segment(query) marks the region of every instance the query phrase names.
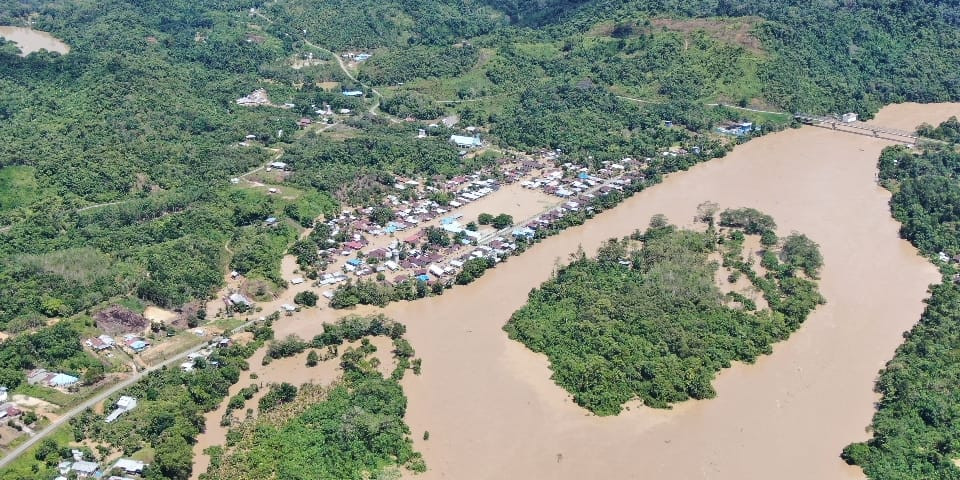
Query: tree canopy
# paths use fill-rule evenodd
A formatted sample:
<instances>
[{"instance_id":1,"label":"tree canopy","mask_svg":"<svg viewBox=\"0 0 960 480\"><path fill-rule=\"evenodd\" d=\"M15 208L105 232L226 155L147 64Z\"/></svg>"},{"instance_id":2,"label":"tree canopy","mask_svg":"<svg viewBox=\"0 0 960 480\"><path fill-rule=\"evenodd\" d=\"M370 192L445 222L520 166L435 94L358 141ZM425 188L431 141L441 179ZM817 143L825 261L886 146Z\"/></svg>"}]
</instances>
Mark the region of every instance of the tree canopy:
<instances>
[{"instance_id":1,"label":"tree canopy","mask_svg":"<svg viewBox=\"0 0 960 480\"><path fill-rule=\"evenodd\" d=\"M729 366L731 361L751 362L758 356L769 352L773 343L785 339L803 322L810 311L823 301L812 281L799 278L793 273L804 264L778 264L761 278L741 256L743 233L738 229L725 236L681 230L660 222L636 238L644 240L639 247L630 239L608 241L599 251L596 260L581 255L529 295L528 303L514 314L504 328L510 337L549 357L554 380L573 394L574 401L600 415L617 414L625 402L638 397L645 405L660 408L691 398L710 398L716 395L710 383L718 370ZM718 264L707 259L712 252L723 253L724 265L746 274L770 305L770 310L755 311L728 303L713 280Z\"/></svg>"}]
</instances>

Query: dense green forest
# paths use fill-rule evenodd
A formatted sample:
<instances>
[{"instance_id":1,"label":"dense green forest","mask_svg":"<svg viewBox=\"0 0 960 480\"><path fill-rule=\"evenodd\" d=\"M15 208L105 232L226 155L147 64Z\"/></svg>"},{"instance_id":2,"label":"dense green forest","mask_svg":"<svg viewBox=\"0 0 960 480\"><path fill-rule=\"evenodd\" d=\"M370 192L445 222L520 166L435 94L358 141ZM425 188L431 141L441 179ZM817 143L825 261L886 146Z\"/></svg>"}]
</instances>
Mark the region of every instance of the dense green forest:
<instances>
[{"instance_id":1,"label":"dense green forest","mask_svg":"<svg viewBox=\"0 0 960 480\"><path fill-rule=\"evenodd\" d=\"M926 124L920 125L917 129L918 134L923 137L944 141L950 143L960 143L960 121L954 116L936 127Z\"/></svg>"},{"instance_id":2,"label":"dense green forest","mask_svg":"<svg viewBox=\"0 0 960 480\"><path fill-rule=\"evenodd\" d=\"M455 175L479 165L460 161L440 128L429 141L414 142L415 125L390 123L381 116L356 115L336 137L297 134L296 119L322 104L363 112L373 99L348 98L319 85L333 81L342 89L365 88L335 67L329 52L368 49L374 55L356 68L360 81L384 86L384 112L427 119L456 112L462 123L486 127L494 142L523 149L560 148L581 158L612 159L622 156L652 156L667 146L697 147L712 155L721 149L707 133L718 121L749 119L773 128L789 119L705 105L714 102L820 112L856 111L868 115L884 102L906 100L933 101L958 98L957 7L934 2L849 4L669 2L641 0L545 1L534 5L502 0L432 0L425 2L318 2L294 0L259 6L228 0L201 4L179 1L151 5L114 1L93 4L66 0L42 3L1 0L0 23L20 24L25 17L72 46L69 55L43 53L20 57L9 43L0 50L0 133L8 140L0 148L0 285L16 294L0 299L0 322L80 313L118 296L135 295L170 308L207 297L219 284L227 266L279 283L278 259L293 237L289 231L265 232L250 228L263 218L232 212L237 202L265 202L236 195L226 180L266 162L280 148L296 171L289 181L305 190L293 207L278 201L256 213L290 218L306 226L319 214L337 209L332 198L354 204L389 192L393 175ZM265 85L274 104L293 103L293 108L240 108L233 100ZM290 58L308 52L326 64L291 69ZM71 258L82 258L89 268L68 269ZM237 145L248 134L255 138L252 146Z\"/></svg>"},{"instance_id":3,"label":"dense green forest","mask_svg":"<svg viewBox=\"0 0 960 480\"><path fill-rule=\"evenodd\" d=\"M357 349L349 347L341 355L342 378L328 387L307 384L299 389L285 387L291 397L280 403L270 402L256 420L248 420L229 433L226 447L216 449L209 471L200 477L209 480L234 480L280 478L293 480L390 478L402 468L422 472L426 467L420 454L413 450L409 427L405 423L406 398L398 381L405 370L412 368L419 373L419 361L409 362L415 351L403 337L405 327L381 316L348 316L334 324L325 324L323 333L310 342L317 348L337 348L346 340L363 342ZM390 336L395 344L393 355L398 364L390 378L385 378L378 368L377 358L370 356L377 350L365 337L378 335Z\"/></svg>"},{"instance_id":4,"label":"dense green forest","mask_svg":"<svg viewBox=\"0 0 960 480\"><path fill-rule=\"evenodd\" d=\"M711 384L716 372L729 366L731 361L752 362L757 356L770 353L772 344L788 337L803 322L811 310L823 301L814 282L800 272L807 268L809 274L817 274L819 253L815 243L796 233L778 243L775 234L760 261L767 273L761 275L754 269L753 260L743 258L743 230L731 227L720 234L711 227L707 233L678 230L657 216L646 233L604 243L596 258L587 258L582 252L568 265L559 269L554 277L530 293L528 303L513 315L504 328L512 338L549 357L554 381L572 393L575 402L600 415L618 414L625 402L638 397L647 406L662 408L690 398L712 398L715 394ZM737 292L722 294L713 277L719 265L708 259L711 253L723 254L723 264L736 276L745 275L762 295L771 308L757 310L755 303ZM787 254L782 245L801 242L807 247L802 254ZM764 218L770 218L749 208L749 214Z\"/></svg>"},{"instance_id":5,"label":"dense green forest","mask_svg":"<svg viewBox=\"0 0 960 480\"><path fill-rule=\"evenodd\" d=\"M869 478L876 480L915 479L943 480L960 478L960 471L953 461L960 456L960 433L955 426L960 420L960 360L955 353L960 350L960 288L957 283L957 263L938 261L944 276L943 283L932 287L926 308L918 324L905 335L905 340L879 377L875 388L882 396L871 426L873 437L866 442L853 444L844 449L843 458L850 463L861 466ZM960 252L957 228L960 221L960 187L957 182L960 171L960 154L948 148L931 148L919 154L901 147L891 147L884 151L879 164L881 181L894 194L891 200L891 212L903 225L901 234L925 254L935 259L941 251L952 257ZM936 128L941 131L955 131L956 121L952 119Z\"/></svg>"},{"instance_id":6,"label":"dense green forest","mask_svg":"<svg viewBox=\"0 0 960 480\"><path fill-rule=\"evenodd\" d=\"M33 12L37 28L54 32L72 47L69 55L35 54L25 57L1 52L0 133L9 140L0 145L0 176L5 183L0 206L0 286L0 326L27 318L67 316L83 312L118 296L136 295L164 306L175 307L196 299L205 299L222 281L223 271L230 259L223 245L251 240L250 228L271 214L282 214L285 205L272 200L261 217L239 220L232 210L246 206L225 188L230 177L265 162L269 154L260 148L237 147L246 134L254 134L268 144L274 131L294 128L294 114L237 108L232 101L256 88L262 77L257 67L280 56L286 49L279 41L256 43L243 41L248 27L226 12L244 7L226 2L206 7L182 1L160 5L138 5L127 2L48 2L44 6L5 0L0 5L2 23L16 23L19 17ZM275 256L287 246L273 246ZM31 194L16 195L25 186Z\"/></svg>"},{"instance_id":7,"label":"dense green forest","mask_svg":"<svg viewBox=\"0 0 960 480\"><path fill-rule=\"evenodd\" d=\"M767 102L787 109L831 112L852 111L869 114L882 104L909 100L926 102L956 99L960 91L956 68L960 54L956 47L960 42L960 7L955 4L931 1L897 2L878 0L852 3L760 0L745 2L646 0L549 0L537 3L489 0L518 24L549 32L555 37L561 34L589 35L599 19L616 22L621 36L650 28L645 20L661 18L709 18L757 20L750 33L759 40L763 53L752 64L747 76L758 80L761 96ZM707 27L701 29L720 35L715 28Z\"/></svg>"},{"instance_id":8,"label":"dense green forest","mask_svg":"<svg viewBox=\"0 0 960 480\"><path fill-rule=\"evenodd\" d=\"M452 92L467 98L515 92L545 77L575 82L584 78L654 100L680 105L694 101L715 100L773 105L789 111L839 112L856 111L868 116L884 103L903 101L942 101L960 96L955 65L960 61L957 5L928 1L904 3L877 1L851 3L758 0L747 2L628 0L552 0L540 2L437 0L416 3L364 2L328 6L336 15L315 15L317 6L307 1L279 2L267 10L314 41L338 49L373 49L391 64L415 54L428 60L405 71L403 80L394 77L377 79L387 85L415 77L425 80L403 87L449 99ZM486 51L473 71L449 81L426 81L441 75L432 60L463 38ZM512 103L520 100L499 98L496 103ZM380 70L371 62L370 72Z\"/></svg>"},{"instance_id":9,"label":"dense green forest","mask_svg":"<svg viewBox=\"0 0 960 480\"><path fill-rule=\"evenodd\" d=\"M15 388L26 380L24 372L36 368L73 372L77 377L90 366L101 365L100 361L86 353L77 340L80 334L78 326L72 323L63 322L46 329L41 329L34 333L20 335L0 343L0 384L10 389Z\"/></svg>"},{"instance_id":10,"label":"dense green forest","mask_svg":"<svg viewBox=\"0 0 960 480\"><path fill-rule=\"evenodd\" d=\"M902 224L901 235L926 253L944 252L952 256L960 253L960 156L949 148L935 148L926 150L921 156L904 147L893 147L884 150L879 161L879 178L884 186L893 192L891 208L894 217Z\"/></svg>"}]
</instances>

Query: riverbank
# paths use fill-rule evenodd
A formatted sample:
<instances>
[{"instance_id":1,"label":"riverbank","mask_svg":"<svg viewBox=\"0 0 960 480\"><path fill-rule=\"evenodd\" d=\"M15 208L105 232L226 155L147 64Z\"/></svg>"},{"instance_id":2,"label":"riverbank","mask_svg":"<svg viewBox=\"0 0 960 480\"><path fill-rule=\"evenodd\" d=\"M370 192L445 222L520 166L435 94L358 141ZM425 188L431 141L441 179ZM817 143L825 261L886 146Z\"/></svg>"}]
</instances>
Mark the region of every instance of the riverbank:
<instances>
[{"instance_id":1,"label":"riverbank","mask_svg":"<svg viewBox=\"0 0 960 480\"><path fill-rule=\"evenodd\" d=\"M886 204L890 195L874 183L877 159L885 141L809 127L769 135L738 147L729 155L675 174L582 225L549 238L466 287L420 301L396 303L380 311L408 326L408 336L425 362L422 376L407 376L403 383L409 400L407 421L430 469L418 478L627 478L640 468L651 478L863 478L858 469L845 465L838 457L845 444L867 438L864 429L873 413L875 376L921 312L927 285L938 278L936 271L897 235L899 225L891 219ZM604 239L625 235L646 224L653 214L664 213L676 224L690 224L699 202L716 201L723 207L751 206L774 215L782 231L801 230L821 245L825 261L820 288L828 303L813 313L801 329L754 365L737 365L722 372L714 383L717 399L683 404L669 412L635 407L617 417L599 418L574 405L565 392L551 381L546 359L507 339L500 327L525 302L527 292L548 278L554 267L580 246L592 253ZM960 105L889 106L878 115L876 124L908 129L923 121L934 123L960 111ZM275 326L279 339L291 332L308 339L342 312L314 310L283 318ZM424 430L431 432L430 441L419 440ZM254 373L271 369L253 364Z\"/></svg>"}]
</instances>

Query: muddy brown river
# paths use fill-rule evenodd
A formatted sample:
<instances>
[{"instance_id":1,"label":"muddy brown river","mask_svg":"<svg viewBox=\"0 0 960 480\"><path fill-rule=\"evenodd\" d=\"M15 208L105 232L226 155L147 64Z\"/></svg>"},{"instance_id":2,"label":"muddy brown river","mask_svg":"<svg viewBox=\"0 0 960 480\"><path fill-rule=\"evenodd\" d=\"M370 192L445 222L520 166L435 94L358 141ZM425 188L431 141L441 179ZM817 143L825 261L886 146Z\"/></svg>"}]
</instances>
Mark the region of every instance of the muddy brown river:
<instances>
[{"instance_id":1,"label":"muddy brown river","mask_svg":"<svg viewBox=\"0 0 960 480\"><path fill-rule=\"evenodd\" d=\"M21 56L25 56L31 53L42 50L64 54L69 52L70 47L65 43L48 33L24 27L4 26L0 26L0 37L17 44L21 51Z\"/></svg>"},{"instance_id":2,"label":"muddy brown river","mask_svg":"<svg viewBox=\"0 0 960 480\"><path fill-rule=\"evenodd\" d=\"M417 479L768 479L863 479L862 472L838 459L844 445L865 439L876 397L872 390L875 377L922 311L927 285L939 279L936 270L902 239L888 209L889 194L875 183L876 161L887 141L811 127L771 134L738 147L732 154L678 173L582 226L565 231L491 271L471 286L455 288L436 298L391 305L384 313L409 326L408 336L424 363L422 376L407 375L403 383L410 402L407 417L417 449L423 452L429 469ZM752 365L737 364L717 375L715 400L685 402L668 411L635 406L616 417L596 417L573 403L567 393L551 381L547 359L508 339L500 327L525 301L528 292L548 278L552 270L580 246L592 253L603 240L644 228L653 214L664 213L676 224L690 225L698 204L709 199L724 207L754 206L776 217L781 236L799 230L819 243L825 260L820 286L828 303L815 311L798 331ZM909 130L921 122L935 123L960 112L960 104L904 105L885 107L874 123ZM275 326L278 338L294 332L308 339L341 313L325 309L283 319ZM270 368L251 362L263 380L271 376ZM430 431L430 441L422 441L423 431Z\"/></svg>"}]
</instances>

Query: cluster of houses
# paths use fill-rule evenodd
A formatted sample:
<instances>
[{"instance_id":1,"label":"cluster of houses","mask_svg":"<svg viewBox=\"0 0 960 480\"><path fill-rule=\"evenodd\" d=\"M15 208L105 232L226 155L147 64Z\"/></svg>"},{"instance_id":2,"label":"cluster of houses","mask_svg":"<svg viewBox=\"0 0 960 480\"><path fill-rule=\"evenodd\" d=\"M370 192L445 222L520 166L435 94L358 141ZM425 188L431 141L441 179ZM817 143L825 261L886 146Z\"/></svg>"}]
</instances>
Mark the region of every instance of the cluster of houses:
<instances>
[{"instance_id":1,"label":"cluster of houses","mask_svg":"<svg viewBox=\"0 0 960 480\"><path fill-rule=\"evenodd\" d=\"M329 104L324 103L319 108L316 104L311 104L314 113L317 117L316 119L308 117L302 117L298 119L297 124L301 129L306 128L316 122L323 124L329 124L335 121L334 112ZM345 90L340 93L344 96L358 98L364 97L365 93L360 90ZM348 115L352 113L352 110L347 108L339 108L336 113L340 115Z\"/></svg>"},{"instance_id":2,"label":"cluster of houses","mask_svg":"<svg viewBox=\"0 0 960 480\"><path fill-rule=\"evenodd\" d=\"M730 122L717 127L717 131L723 134L737 136L744 136L755 130L753 122Z\"/></svg>"},{"instance_id":3,"label":"cluster of houses","mask_svg":"<svg viewBox=\"0 0 960 480\"><path fill-rule=\"evenodd\" d=\"M565 163L559 167L545 169L539 177L522 181L521 185L525 188L543 191L548 194L564 199L576 199L563 205L576 209L579 204L588 204L597 194L606 195L616 190L622 191L624 187L636 181L644 180L643 170L647 164L646 160L642 162L629 158L625 158L618 162L605 161L597 172L591 173L590 169L581 165L570 163Z\"/></svg>"},{"instance_id":4,"label":"cluster of houses","mask_svg":"<svg viewBox=\"0 0 960 480\"><path fill-rule=\"evenodd\" d=\"M133 334L128 334L123 336L123 343L128 349L134 353L140 353L150 347L150 343L143 338L137 335Z\"/></svg>"},{"instance_id":5,"label":"cluster of houses","mask_svg":"<svg viewBox=\"0 0 960 480\"><path fill-rule=\"evenodd\" d=\"M458 208L488 196L500 188L499 183L492 179L483 179L479 173L469 176L459 176L448 181L441 187L421 187L420 182L401 179L393 186L398 190L417 188L422 192L418 200L404 200L396 195L387 195L385 205L393 210L395 218L382 226L369 217L376 207L367 207L351 212L344 212L338 217L327 222L335 235L341 232L353 232L352 237L341 245L340 253L347 255L364 248L369 244L366 235L378 236L394 234L414 229L420 225L450 213L452 209ZM443 190L452 194L453 198L446 206L425 197L423 193L431 193Z\"/></svg>"},{"instance_id":6,"label":"cluster of houses","mask_svg":"<svg viewBox=\"0 0 960 480\"><path fill-rule=\"evenodd\" d=\"M97 352L107 350L113 348L115 345L115 340L111 337L105 334L99 336L88 339L84 342L88 347Z\"/></svg>"},{"instance_id":7,"label":"cluster of houses","mask_svg":"<svg viewBox=\"0 0 960 480\"><path fill-rule=\"evenodd\" d=\"M490 258L497 262L517 247L515 243L501 237L494 239L487 244L471 247L469 243L456 243L443 247L427 244L425 236L417 234L400 241L395 241L387 247L370 251L365 256L350 260L347 265L353 267L344 269L360 278L373 273L394 274L388 281L397 284L411 280L421 281L430 284L455 276L468 260L475 258ZM322 294L327 298L333 298L333 292L327 291ZM346 281L346 276L336 277L338 274L328 274ZM332 285L321 280L320 285Z\"/></svg>"},{"instance_id":8,"label":"cluster of houses","mask_svg":"<svg viewBox=\"0 0 960 480\"><path fill-rule=\"evenodd\" d=\"M104 334L99 336L90 338L84 341L84 344L96 352L106 351L118 345L114 338ZM150 343L140 336L133 334L127 334L122 337L122 345L128 349L133 353L140 353L150 347Z\"/></svg>"},{"instance_id":9,"label":"cluster of houses","mask_svg":"<svg viewBox=\"0 0 960 480\"><path fill-rule=\"evenodd\" d=\"M208 347L196 352L191 353L187 355L187 360L179 365L182 372L192 372L196 367L198 359L206 359L213 353L213 349L218 348L225 348L231 346L232 342L230 338L221 336L216 336L210 340ZM218 363L211 360L210 364L215 365Z\"/></svg>"},{"instance_id":10,"label":"cluster of houses","mask_svg":"<svg viewBox=\"0 0 960 480\"><path fill-rule=\"evenodd\" d=\"M85 479L89 478L103 480L135 480L128 475L141 476L147 466L144 462L126 458L120 458L115 463L104 470L98 462L85 460L83 451L75 449L71 451L73 459L59 462L58 469L59 476L53 480L66 480L70 478ZM111 472L120 472L122 476L105 476Z\"/></svg>"},{"instance_id":11,"label":"cluster of houses","mask_svg":"<svg viewBox=\"0 0 960 480\"><path fill-rule=\"evenodd\" d=\"M315 285L331 287L347 281L352 275L360 279L378 273L395 283L415 279L431 283L457 274L465 262L473 258L489 258L496 262L517 248L517 241L534 237L538 229L549 226L569 213L587 209L596 196L610 194L644 178L643 172L649 160L640 161L629 158L616 162L602 162L596 170L569 162L558 165L561 152L549 150L540 152L539 158L502 159L498 161L496 174L480 171L451 178L440 183L398 178L394 185L397 194L386 196L383 205L360 208L328 221L332 237L341 236L342 243L329 239L330 247L319 249L319 254L336 267L330 272L321 273ZM481 199L497 191L503 183L521 182L522 187L541 190L564 200L558 207L522 224L506 230L499 236L491 229L481 233L472 225L470 229L461 223L462 215L455 213L456 209ZM455 240L448 246L430 245L427 229L421 226L438 218L440 229ZM407 232L385 246L373 247L373 237ZM382 223L373 218L379 207L390 207L395 219ZM415 191L415 200L401 198L401 191ZM448 198L443 204L432 199L440 192ZM326 290L323 295L329 299L334 293ZM336 261L336 257L350 258L345 262Z\"/></svg>"},{"instance_id":12,"label":"cluster of houses","mask_svg":"<svg viewBox=\"0 0 960 480\"><path fill-rule=\"evenodd\" d=\"M84 341L84 344L95 352L100 352L111 349L118 345L115 339L104 334L99 336L90 338ZM133 334L127 334L122 337L122 345L128 349L133 353L140 353L150 347L150 343L140 336Z\"/></svg>"},{"instance_id":13,"label":"cluster of houses","mask_svg":"<svg viewBox=\"0 0 960 480\"><path fill-rule=\"evenodd\" d=\"M332 270L320 273L314 285L331 287L345 282L352 276L360 278L375 274L382 279L392 275L394 283L414 278L429 282L454 274L471 258L489 258L497 261L516 248L516 240L533 238L537 229L548 226L568 213L586 209L596 197L624 189L632 183L644 179L644 170L651 159L639 160L625 158L616 162L602 162L594 168L572 163L561 163L562 151L545 149L537 155L499 159L493 171L482 169L471 174L429 181L398 177L393 185L395 192L386 196L382 204L343 212L338 217L326 220L331 232L326 245L318 245L318 253ZM494 193L503 185L518 182L525 188L540 190L564 200L557 208L499 234L512 238L495 237L494 230L479 232L475 226L468 228L459 222L463 218L454 211ZM430 245L428 231L422 226L441 217L439 228L455 240L450 246ZM463 149L483 146L475 130L467 128L472 136L452 135L450 141ZM253 305L241 293L233 293L223 299L226 305ZM384 246L384 242L373 242L374 237L388 236L399 238ZM386 221L381 214L383 206L390 209L392 219ZM265 219L265 225L276 225L280 221L273 217ZM302 276L289 280L295 284L304 283ZM285 169L286 165L270 165L271 168ZM334 296L330 290L322 293L327 298ZM687 153L669 151L675 155Z\"/></svg>"},{"instance_id":14,"label":"cluster of houses","mask_svg":"<svg viewBox=\"0 0 960 480\"><path fill-rule=\"evenodd\" d=\"M372 57L372 54L363 52L348 52L341 54L342 58L357 62L363 62L367 60Z\"/></svg>"}]
</instances>

